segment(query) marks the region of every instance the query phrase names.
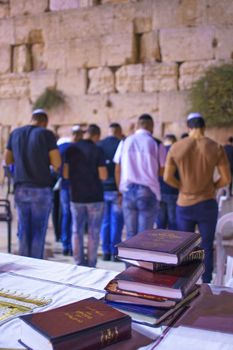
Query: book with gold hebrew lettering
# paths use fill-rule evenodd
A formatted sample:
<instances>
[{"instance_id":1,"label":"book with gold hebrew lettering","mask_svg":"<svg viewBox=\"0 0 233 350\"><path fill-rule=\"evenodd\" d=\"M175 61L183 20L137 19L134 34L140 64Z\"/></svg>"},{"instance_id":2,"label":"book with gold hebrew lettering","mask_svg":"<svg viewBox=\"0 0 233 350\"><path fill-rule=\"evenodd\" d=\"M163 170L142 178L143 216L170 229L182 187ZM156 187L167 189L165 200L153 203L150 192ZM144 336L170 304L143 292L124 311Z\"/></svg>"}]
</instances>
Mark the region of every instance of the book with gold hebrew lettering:
<instances>
[{"instance_id":1,"label":"book with gold hebrew lettering","mask_svg":"<svg viewBox=\"0 0 233 350\"><path fill-rule=\"evenodd\" d=\"M199 233L176 231L172 230L152 229L140 233L122 242L117 245L118 251L118 257L121 259L139 260L149 262L164 263L166 264L177 265L181 263L193 249L199 245L201 241L201 237Z\"/></svg>"},{"instance_id":2,"label":"book with gold hebrew lettering","mask_svg":"<svg viewBox=\"0 0 233 350\"><path fill-rule=\"evenodd\" d=\"M94 298L89 298L77 302L43 312L34 313L26 315L20 317L21 321L21 335L20 342L29 349L38 350L44 349L49 350L61 350L65 349L74 350L95 350L100 349L117 342L131 337L131 318L125 314L116 310L100 301Z\"/></svg>"}]
</instances>

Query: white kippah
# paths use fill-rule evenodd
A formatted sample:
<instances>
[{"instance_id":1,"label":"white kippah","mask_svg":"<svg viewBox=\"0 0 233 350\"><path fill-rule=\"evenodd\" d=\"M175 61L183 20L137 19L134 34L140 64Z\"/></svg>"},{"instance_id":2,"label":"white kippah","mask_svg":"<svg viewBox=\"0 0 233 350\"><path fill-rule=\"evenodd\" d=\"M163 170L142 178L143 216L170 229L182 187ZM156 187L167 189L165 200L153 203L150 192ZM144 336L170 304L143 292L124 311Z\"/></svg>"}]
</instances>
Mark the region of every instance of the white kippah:
<instances>
[{"instance_id":1,"label":"white kippah","mask_svg":"<svg viewBox=\"0 0 233 350\"><path fill-rule=\"evenodd\" d=\"M191 113L187 116L187 120L190 120L196 118L202 118L203 120L203 118L201 114L197 112L193 112L195 113Z\"/></svg>"},{"instance_id":2,"label":"white kippah","mask_svg":"<svg viewBox=\"0 0 233 350\"><path fill-rule=\"evenodd\" d=\"M47 114L44 109L40 108L33 110L32 115L40 114L44 114L47 115Z\"/></svg>"},{"instance_id":3,"label":"white kippah","mask_svg":"<svg viewBox=\"0 0 233 350\"><path fill-rule=\"evenodd\" d=\"M77 131L81 130L81 126L79 125L74 125L73 127L72 125L72 130L73 132L77 132Z\"/></svg>"}]
</instances>

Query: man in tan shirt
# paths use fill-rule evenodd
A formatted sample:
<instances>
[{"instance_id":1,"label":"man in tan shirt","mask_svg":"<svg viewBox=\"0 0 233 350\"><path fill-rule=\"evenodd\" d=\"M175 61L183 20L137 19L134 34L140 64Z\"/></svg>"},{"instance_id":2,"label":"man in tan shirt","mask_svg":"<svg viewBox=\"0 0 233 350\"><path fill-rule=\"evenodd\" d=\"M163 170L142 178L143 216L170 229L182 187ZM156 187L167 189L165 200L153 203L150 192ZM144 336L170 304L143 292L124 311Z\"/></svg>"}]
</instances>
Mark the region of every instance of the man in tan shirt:
<instances>
[{"instance_id":1,"label":"man in tan shirt","mask_svg":"<svg viewBox=\"0 0 233 350\"><path fill-rule=\"evenodd\" d=\"M194 232L196 224L202 237L202 246L205 252L205 271L202 277L205 283L211 282L213 267L213 243L218 213L218 209L216 199L216 190L230 183L230 173L229 164L223 147L214 141L208 138L204 135L205 129L205 122L200 113L190 113L187 119L187 124L189 131L189 137L183 139L174 144L169 151L166 163L164 175L164 181L174 187L179 189L176 214L177 224L177 230L186 231ZM219 175L219 179L214 182L214 172L217 167ZM175 175L177 169L179 174L179 180Z\"/></svg>"}]
</instances>

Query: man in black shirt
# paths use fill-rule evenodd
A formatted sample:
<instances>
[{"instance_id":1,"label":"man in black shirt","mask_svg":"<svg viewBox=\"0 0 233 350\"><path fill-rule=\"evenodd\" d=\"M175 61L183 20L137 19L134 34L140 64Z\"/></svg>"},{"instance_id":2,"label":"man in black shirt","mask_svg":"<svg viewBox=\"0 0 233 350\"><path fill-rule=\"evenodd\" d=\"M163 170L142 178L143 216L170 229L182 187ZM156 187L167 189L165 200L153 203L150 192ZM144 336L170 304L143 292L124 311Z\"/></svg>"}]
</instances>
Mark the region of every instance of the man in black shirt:
<instances>
[{"instance_id":1,"label":"man in black shirt","mask_svg":"<svg viewBox=\"0 0 233 350\"><path fill-rule=\"evenodd\" d=\"M4 158L7 165L14 164L14 172L15 202L17 207L18 217L18 227L19 249L20 255L38 258L43 258L44 245L49 216L52 204L52 180L50 170L50 164L56 171L60 167L61 161L58 149L57 149L55 136L52 131L46 129L48 122L47 114L41 109L33 110L31 124L15 129L10 135L6 149Z\"/></svg>"},{"instance_id":2,"label":"man in black shirt","mask_svg":"<svg viewBox=\"0 0 233 350\"><path fill-rule=\"evenodd\" d=\"M102 222L104 206L103 197L103 187L102 180L106 180L107 176L107 171L105 165L105 159L103 151L95 144L100 139L100 128L94 124L88 126L87 134L87 138L79 141L68 148L65 155L64 174L64 178L70 179L71 201L72 227L72 247L74 259L77 265L87 265L95 268L97 260L97 253L99 241L100 227ZM85 225L88 224L88 243L87 262L84 253L84 241L83 243Z\"/></svg>"},{"instance_id":3,"label":"man in black shirt","mask_svg":"<svg viewBox=\"0 0 233 350\"><path fill-rule=\"evenodd\" d=\"M111 123L109 127L109 136L100 141L98 144L103 150L105 154L106 160L106 165L108 172L108 176L107 180L103 182L104 190L104 199L105 205L104 212L104 216L101 228L101 235L103 256L103 260L110 260L116 261L117 247L116 249L115 245L121 242L122 231L123 227L123 214L121 206L119 203L119 193L117 190L115 179L115 164L113 160L116 150L119 144L123 137L122 132L121 126L117 123Z\"/></svg>"}]
</instances>

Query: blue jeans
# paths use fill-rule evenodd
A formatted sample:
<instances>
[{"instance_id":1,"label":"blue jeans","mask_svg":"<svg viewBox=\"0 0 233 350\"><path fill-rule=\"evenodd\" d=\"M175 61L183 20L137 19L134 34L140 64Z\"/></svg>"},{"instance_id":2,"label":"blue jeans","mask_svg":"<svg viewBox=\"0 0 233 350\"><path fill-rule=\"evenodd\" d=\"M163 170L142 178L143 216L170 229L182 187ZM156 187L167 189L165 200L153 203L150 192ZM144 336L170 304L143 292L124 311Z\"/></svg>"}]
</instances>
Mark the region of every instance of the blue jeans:
<instances>
[{"instance_id":1,"label":"blue jeans","mask_svg":"<svg viewBox=\"0 0 233 350\"><path fill-rule=\"evenodd\" d=\"M182 207L177 205L177 226L178 230L185 231L194 232L197 225L202 238L202 242L201 245L204 250L205 254L204 262L205 266L205 271L203 274L202 279L204 283L210 283L212 279L213 263L213 244L218 214L218 208L216 200L207 200L191 206Z\"/></svg>"},{"instance_id":2,"label":"blue jeans","mask_svg":"<svg viewBox=\"0 0 233 350\"><path fill-rule=\"evenodd\" d=\"M123 193L123 210L124 220L126 227L127 239L135 235L140 232L153 228L157 209L157 202L156 195L148 187L141 185L135 184L131 184L128 186L128 190Z\"/></svg>"},{"instance_id":3,"label":"blue jeans","mask_svg":"<svg viewBox=\"0 0 233 350\"><path fill-rule=\"evenodd\" d=\"M176 218L176 205L177 197L179 197L175 194L162 194L162 197L159 206L158 214L157 219L157 228L160 229L168 229L175 230L177 229Z\"/></svg>"},{"instance_id":4,"label":"blue jeans","mask_svg":"<svg viewBox=\"0 0 233 350\"><path fill-rule=\"evenodd\" d=\"M95 267L97 262L97 252L99 243L100 229L103 217L104 206L104 202L88 203L77 203L71 202L72 226L72 247L74 259L77 265L87 265L91 267ZM84 253L84 233L86 223L88 226L88 239L87 258L87 262Z\"/></svg>"},{"instance_id":5,"label":"blue jeans","mask_svg":"<svg viewBox=\"0 0 233 350\"><path fill-rule=\"evenodd\" d=\"M15 192L15 201L17 209L18 215L18 227L19 249L19 255L43 259L45 239L48 223L49 216L52 206L52 192L51 188L45 188L27 187L22 185L16 187Z\"/></svg>"},{"instance_id":6,"label":"blue jeans","mask_svg":"<svg viewBox=\"0 0 233 350\"><path fill-rule=\"evenodd\" d=\"M101 230L102 250L104 254L108 254L117 255L117 248L115 248L115 245L121 242L122 231L123 227L123 214L121 206L118 203L118 198L117 191L105 191L104 194L104 215L102 223Z\"/></svg>"},{"instance_id":7,"label":"blue jeans","mask_svg":"<svg viewBox=\"0 0 233 350\"><path fill-rule=\"evenodd\" d=\"M71 226L71 218L70 201L70 197L69 188L65 188L60 190L60 195L61 215L61 238L64 250L71 250L71 231L72 233Z\"/></svg>"}]
</instances>

